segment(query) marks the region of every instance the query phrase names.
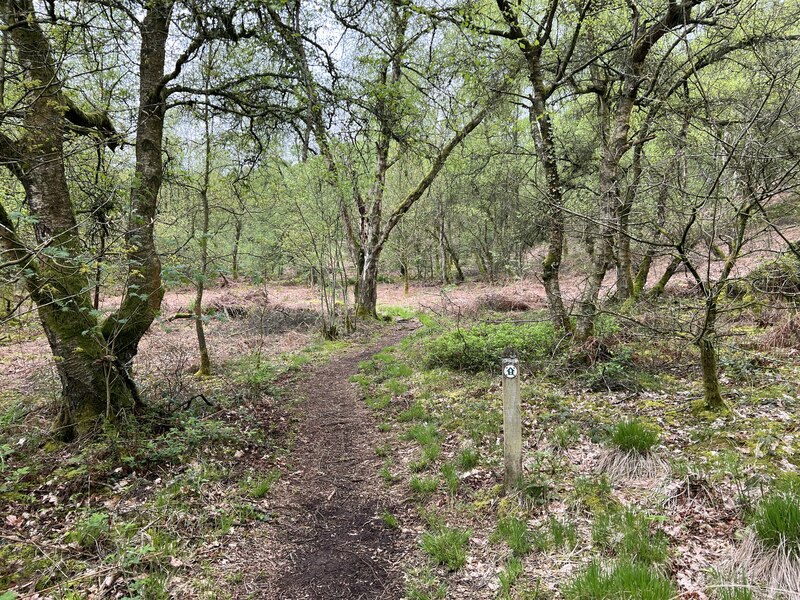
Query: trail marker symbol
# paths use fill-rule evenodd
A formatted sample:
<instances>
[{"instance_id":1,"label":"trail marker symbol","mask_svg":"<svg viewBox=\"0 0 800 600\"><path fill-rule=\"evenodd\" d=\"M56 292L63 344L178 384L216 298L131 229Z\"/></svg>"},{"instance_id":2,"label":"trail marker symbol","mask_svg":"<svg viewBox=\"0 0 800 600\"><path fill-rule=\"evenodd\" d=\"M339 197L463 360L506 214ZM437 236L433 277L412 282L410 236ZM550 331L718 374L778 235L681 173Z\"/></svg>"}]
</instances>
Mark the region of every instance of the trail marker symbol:
<instances>
[{"instance_id":1,"label":"trail marker symbol","mask_svg":"<svg viewBox=\"0 0 800 600\"><path fill-rule=\"evenodd\" d=\"M503 369L505 378L512 379L516 377L518 373L518 369L516 365L512 364L506 364Z\"/></svg>"}]
</instances>

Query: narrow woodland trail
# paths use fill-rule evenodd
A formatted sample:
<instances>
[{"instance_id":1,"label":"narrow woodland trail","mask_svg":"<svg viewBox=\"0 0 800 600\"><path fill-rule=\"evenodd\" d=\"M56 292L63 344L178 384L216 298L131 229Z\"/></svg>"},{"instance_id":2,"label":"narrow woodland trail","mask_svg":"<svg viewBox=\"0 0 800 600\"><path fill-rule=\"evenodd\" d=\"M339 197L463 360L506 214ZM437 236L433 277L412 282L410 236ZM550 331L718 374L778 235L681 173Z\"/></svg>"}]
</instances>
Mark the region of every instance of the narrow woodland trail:
<instances>
[{"instance_id":1,"label":"narrow woodland trail","mask_svg":"<svg viewBox=\"0 0 800 600\"><path fill-rule=\"evenodd\" d=\"M358 370L358 364L407 335L410 329L400 325L377 344L351 351L316 368L289 385L283 392L288 397L302 398L297 407L298 420L296 439L289 460L291 473L281 478L281 485L275 487L271 502L275 519L242 538L234 560L244 577L233 593L234 598L295 599L389 599L402 597L402 575L396 564L400 556L395 532L386 526L380 517L383 511L392 509L379 474L381 460L374 451L382 443L375 418L359 397L357 387L348 380Z\"/></svg>"}]
</instances>

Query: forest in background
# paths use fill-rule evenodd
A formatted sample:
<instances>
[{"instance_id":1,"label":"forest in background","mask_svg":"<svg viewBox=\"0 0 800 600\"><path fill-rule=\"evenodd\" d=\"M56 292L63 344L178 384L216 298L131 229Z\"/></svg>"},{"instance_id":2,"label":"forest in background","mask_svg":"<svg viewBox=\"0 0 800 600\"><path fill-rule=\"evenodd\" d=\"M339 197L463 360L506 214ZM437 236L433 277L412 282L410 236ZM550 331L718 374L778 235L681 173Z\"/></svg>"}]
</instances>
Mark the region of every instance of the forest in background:
<instances>
[{"instance_id":1,"label":"forest in background","mask_svg":"<svg viewBox=\"0 0 800 600\"><path fill-rule=\"evenodd\" d=\"M246 385L254 403L295 360L325 360L383 330L385 316L422 320L424 331L386 360L446 369L453 388L493 390L487 378L505 350L515 352L539 382L544 407L576 385L591 394L623 394L626 403L665 376L674 396L686 391L685 414L729 425L741 416L742 378L756 390L759 369L777 376L790 398L800 336L800 211L798 203L800 120L799 4L794 0L628 0L383 2L106 0L82 2L2 0L0 6L0 353L10 366L28 351L39 369L45 339L51 359L24 382L9 366L2 372L0 468L12 504L27 505L16 488L47 480L27 465L38 452L57 452L57 469L96 445L150 438L150 456L103 457L105 470L133 460L152 465L188 458L197 446L157 448L166 430L191 431L174 406L213 405L213 393L236 398L235 385ZM432 384L401 367L385 381L368 362L355 377L372 409L383 410L381 397L403 398ZM779 484L795 536L778 535L784 557L800 565L800 521L795 484ZM409 463L409 479L436 464L443 441L418 429L423 460ZM744 574L794 589L798 580L761 566ZM790 452L785 465L761 465L775 482L796 469ZM401 421L444 424L434 405ZM447 530L432 516L430 531Z\"/></svg>"}]
</instances>

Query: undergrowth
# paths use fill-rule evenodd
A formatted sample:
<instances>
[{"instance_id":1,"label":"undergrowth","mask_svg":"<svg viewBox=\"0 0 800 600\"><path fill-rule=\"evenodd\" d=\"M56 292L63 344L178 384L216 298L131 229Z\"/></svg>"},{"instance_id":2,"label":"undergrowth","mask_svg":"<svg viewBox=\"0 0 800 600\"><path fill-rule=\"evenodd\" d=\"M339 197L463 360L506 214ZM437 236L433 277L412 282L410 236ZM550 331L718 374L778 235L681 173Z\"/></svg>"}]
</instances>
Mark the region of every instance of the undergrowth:
<instances>
[{"instance_id":1,"label":"undergrowth","mask_svg":"<svg viewBox=\"0 0 800 600\"><path fill-rule=\"evenodd\" d=\"M443 334L429 341L426 346L427 354L426 358L428 366L443 366L455 370L474 371L491 371L499 368L500 360L506 352L513 352L522 362L531 363L545 359L552 350L556 340L552 326L548 323L533 323L523 324L503 323L501 324L480 324L465 328L458 328Z\"/></svg>"}]
</instances>

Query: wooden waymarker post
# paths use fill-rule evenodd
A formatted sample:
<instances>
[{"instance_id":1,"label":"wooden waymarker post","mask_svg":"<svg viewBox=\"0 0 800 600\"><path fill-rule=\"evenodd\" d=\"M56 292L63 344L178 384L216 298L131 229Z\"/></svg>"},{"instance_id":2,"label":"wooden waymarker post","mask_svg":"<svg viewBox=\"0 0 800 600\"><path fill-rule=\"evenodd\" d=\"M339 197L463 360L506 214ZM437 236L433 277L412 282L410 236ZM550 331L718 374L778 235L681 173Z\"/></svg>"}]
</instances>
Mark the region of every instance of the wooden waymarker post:
<instances>
[{"instance_id":1,"label":"wooden waymarker post","mask_svg":"<svg viewBox=\"0 0 800 600\"><path fill-rule=\"evenodd\" d=\"M504 461L505 468L504 479L504 488L506 493L515 490L522 476L522 442L519 365L517 358L502 358L503 393Z\"/></svg>"}]
</instances>

